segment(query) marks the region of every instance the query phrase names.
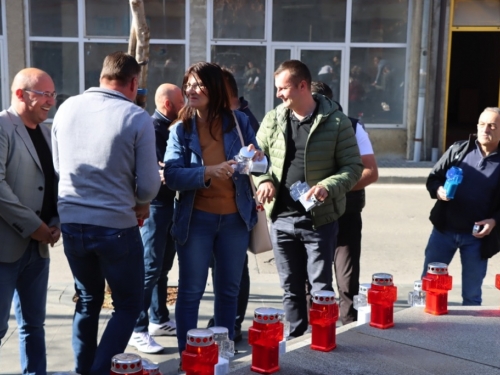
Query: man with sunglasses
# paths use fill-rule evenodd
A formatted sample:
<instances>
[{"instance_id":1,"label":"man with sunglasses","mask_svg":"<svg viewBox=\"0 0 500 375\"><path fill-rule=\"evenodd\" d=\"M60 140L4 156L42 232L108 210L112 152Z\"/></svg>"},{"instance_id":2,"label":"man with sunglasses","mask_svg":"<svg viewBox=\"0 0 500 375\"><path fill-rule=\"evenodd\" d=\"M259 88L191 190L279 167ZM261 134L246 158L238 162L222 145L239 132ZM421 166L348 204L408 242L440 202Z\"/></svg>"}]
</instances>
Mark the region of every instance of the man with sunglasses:
<instances>
[{"instance_id":1,"label":"man with sunglasses","mask_svg":"<svg viewBox=\"0 0 500 375\"><path fill-rule=\"evenodd\" d=\"M52 162L50 134L49 128L41 123L46 120L50 109L55 103L54 83L48 74L36 68L28 68L20 71L15 77L12 84L12 106L0 113L0 322L0 340L4 337L7 331L11 305L13 301L19 331L21 368L23 374L46 375L46 356L44 327L49 269L49 243L52 247L60 237L59 221L56 204L57 198L57 181Z\"/></svg>"},{"instance_id":2,"label":"man with sunglasses","mask_svg":"<svg viewBox=\"0 0 500 375\"><path fill-rule=\"evenodd\" d=\"M500 235L498 223L500 219L500 154L498 150L500 139L500 107L488 107L481 113L477 126L477 134L471 135L468 140L454 143L445 153L434 167L429 176L426 185L431 197L438 200L430 213L430 220L434 226L426 248L423 275L427 273L428 263L438 262L449 264L458 248L459 249L462 263L462 293L463 305L482 305L482 283L486 274L488 259L500 251ZM448 197L444 187L448 170L453 166L461 168L463 172L463 178L453 198Z\"/></svg>"}]
</instances>

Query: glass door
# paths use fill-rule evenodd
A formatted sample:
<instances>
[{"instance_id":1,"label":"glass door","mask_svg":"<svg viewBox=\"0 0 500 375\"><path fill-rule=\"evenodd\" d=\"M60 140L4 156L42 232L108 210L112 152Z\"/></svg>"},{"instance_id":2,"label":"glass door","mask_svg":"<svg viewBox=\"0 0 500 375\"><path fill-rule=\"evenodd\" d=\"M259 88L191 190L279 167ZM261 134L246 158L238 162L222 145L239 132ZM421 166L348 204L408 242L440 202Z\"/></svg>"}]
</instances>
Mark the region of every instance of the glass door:
<instances>
[{"instance_id":1,"label":"glass door","mask_svg":"<svg viewBox=\"0 0 500 375\"><path fill-rule=\"evenodd\" d=\"M267 102L269 110L275 107L281 103L280 99L276 98L276 90L274 84L274 72L282 62L291 59L298 59L307 65L311 73L312 81L323 81L331 88L333 95L333 99L340 102L345 97L344 92L348 91L346 86L344 89L342 85L343 67L343 49L318 49L296 45L291 45L272 46L271 61L269 68L268 88L266 93L268 98Z\"/></svg>"}]
</instances>

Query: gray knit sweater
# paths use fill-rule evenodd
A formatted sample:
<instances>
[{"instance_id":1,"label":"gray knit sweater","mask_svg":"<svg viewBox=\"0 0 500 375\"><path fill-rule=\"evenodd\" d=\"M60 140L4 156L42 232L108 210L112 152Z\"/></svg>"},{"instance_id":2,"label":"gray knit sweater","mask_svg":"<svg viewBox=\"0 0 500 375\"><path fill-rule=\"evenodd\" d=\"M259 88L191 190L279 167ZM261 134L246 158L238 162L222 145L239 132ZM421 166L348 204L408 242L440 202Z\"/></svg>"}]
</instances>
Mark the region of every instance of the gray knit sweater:
<instances>
[{"instance_id":1,"label":"gray knit sweater","mask_svg":"<svg viewBox=\"0 0 500 375\"><path fill-rule=\"evenodd\" d=\"M160 181L155 151L155 136L151 117L119 92L102 88L91 88L82 94L67 99L58 110L54 119L52 130L52 140L54 167L59 177L58 209L61 223L90 224L122 229L138 225L133 208L137 203L147 203L155 197L159 189Z\"/></svg>"}]
</instances>

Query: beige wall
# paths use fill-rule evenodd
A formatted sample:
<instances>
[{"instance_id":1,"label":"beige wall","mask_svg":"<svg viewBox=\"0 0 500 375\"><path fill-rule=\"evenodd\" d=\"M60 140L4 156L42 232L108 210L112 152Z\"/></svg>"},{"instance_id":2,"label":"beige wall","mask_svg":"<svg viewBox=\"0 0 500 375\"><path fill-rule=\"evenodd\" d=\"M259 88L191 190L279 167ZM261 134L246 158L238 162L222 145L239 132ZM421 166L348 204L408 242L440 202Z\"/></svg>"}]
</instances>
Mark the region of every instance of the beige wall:
<instances>
[{"instance_id":1,"label":"beige wall","mask_svg":"<svg viewBox=\"0 0 500 375\"><path fill-rule=\"evenodd\" d=\"M19 0L5 0L6 5L5 9L7 25L7 43L8 49L7 53L8 59L7 58L8 66L8 76L9 86L13 79L13 78L18 71L26 67L25 38L24 2Z\"/></svg>"},{"instance_id":2,"label":"beige wall","mask_svg":"<svg viewBox=\"0 0 500 375\"><path fill-rule=\"evenodd\" d=\"M405 158L407 149L407 129L367 129L374 151L375 156L378 158Z\"/></svg>"},{"instance_id":3,"label":"beige wall","mask_svg":"<svg viewBox=\"0 0 500 375\"><path fill-rule=\"evenodd\" d=\"M189 28L189 58L188 65L201 61L206 61L207 59L207 0L189 0L190 11Z\"/></svg>"}]
</instances>

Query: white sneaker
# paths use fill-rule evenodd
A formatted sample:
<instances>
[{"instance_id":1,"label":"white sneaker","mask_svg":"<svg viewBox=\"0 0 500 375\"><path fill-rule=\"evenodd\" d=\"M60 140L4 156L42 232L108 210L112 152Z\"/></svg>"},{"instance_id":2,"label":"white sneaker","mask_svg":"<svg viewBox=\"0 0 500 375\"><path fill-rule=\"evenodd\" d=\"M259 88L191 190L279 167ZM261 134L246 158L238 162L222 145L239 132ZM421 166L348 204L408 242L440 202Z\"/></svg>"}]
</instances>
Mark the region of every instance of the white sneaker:
<instances>
[{"instance_id":1,"label":"white sneaker","mask_svg":"<svg viewBox=\"0 0 500 375\"><path fill-rule=\"evenodd\" d=\"M148 332L134 332L129 340L128 345L135 347L139 351L145 353L152 354L161 352L164 348L160 345L152 338Z\"/></svg>"},{"instance_id":2,"label":"white sneaker","mask_svg":"<svg viewBox=\"0 0 500 375\"><path fill-rule=\"evenodd\" d=\"M176 324L175 320L169 320L169 321L162 324L149 323L148 331L151 336L176 336L177 332L176 331Z\"/></svg>"}]
</instances>

